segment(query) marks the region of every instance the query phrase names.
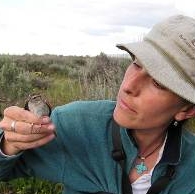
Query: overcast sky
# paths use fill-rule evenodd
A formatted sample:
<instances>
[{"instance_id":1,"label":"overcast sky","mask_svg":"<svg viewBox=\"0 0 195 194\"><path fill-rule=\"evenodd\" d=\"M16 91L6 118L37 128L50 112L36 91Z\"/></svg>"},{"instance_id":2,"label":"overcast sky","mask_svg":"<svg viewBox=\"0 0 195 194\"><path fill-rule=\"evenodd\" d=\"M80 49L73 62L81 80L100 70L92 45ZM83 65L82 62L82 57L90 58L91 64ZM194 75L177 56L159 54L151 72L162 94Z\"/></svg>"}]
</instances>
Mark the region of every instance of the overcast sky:
<instances>
[{"instance_id":1,"label":"overcast sky","mask_svg":"<svg viewBox=\"0 0 195 194\"><path fill-rule=\"evenodd\" d=\"M195 18L195 11L194 0L0 0L0 54L46 54L69 55L97 55L101 52L108 54L117 54L122 52L114 46L118 43L125 43L140 40L143 36L155 23L169 16L177 14L184 14Z\"/></svg>"}]
</instances>

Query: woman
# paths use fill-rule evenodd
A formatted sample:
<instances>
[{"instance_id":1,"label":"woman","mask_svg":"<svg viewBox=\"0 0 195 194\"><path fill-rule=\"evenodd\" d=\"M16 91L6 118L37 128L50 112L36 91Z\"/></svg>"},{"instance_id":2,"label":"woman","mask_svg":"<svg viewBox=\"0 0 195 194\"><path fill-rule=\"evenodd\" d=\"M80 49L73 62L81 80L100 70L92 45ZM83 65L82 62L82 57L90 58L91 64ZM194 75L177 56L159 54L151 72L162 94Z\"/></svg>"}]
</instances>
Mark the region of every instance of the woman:
<instances>
[{"instance_id":1,"label":"woman","mask_svg":"<svg viewBox=\"0 0 195 194\"><path fill-rule=\"evenodd\" d=\"M65 184L65 193L71 194L92 193L125 193L141 194L150 193L179 194L195 194L195 149L195 137L181 126L184 121L195 116L195 19L179 15L171 17L153 27L142 42L123 45L118 45L118 47L127 51L133 58L133 63L128 67L119 91L116 103L111 101L98 101L76 102L55 108L50 118L46 117L40 118L30 112L18 107L10 107L5 110L3 119L0 124L3 131L1 140L0 175L2 181L21 176L36 176ZM111 154L114 140L122 143L122 148L126 158L118 163L112 159ZM117 131L119 136L112 136L113 130ZM168 173L172 179L167 181ZM56 139L54 134L56 130L58 135Z\"/></svg>"}]
</instances>

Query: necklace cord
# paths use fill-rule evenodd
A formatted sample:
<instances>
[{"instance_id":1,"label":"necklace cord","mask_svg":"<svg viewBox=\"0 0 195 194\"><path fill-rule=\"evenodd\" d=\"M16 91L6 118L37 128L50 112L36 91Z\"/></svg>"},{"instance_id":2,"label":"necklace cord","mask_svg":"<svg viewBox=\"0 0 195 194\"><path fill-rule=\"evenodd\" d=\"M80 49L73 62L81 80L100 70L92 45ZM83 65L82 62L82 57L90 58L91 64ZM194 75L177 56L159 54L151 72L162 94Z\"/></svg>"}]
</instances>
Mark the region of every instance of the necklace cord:
<instances>
[{"instance_id":1,"label":"necklace cord","mask_svg":"<svg viewBox=\"0 0 195 194\"><path fill-rule=\"evenodd\" d=\"M163 145L164 141L161 142L163 143L161 143L151 152L145 156L138 155L138 158L144 160L154 153L155 151Z\"/></svg>"}]
</instances>

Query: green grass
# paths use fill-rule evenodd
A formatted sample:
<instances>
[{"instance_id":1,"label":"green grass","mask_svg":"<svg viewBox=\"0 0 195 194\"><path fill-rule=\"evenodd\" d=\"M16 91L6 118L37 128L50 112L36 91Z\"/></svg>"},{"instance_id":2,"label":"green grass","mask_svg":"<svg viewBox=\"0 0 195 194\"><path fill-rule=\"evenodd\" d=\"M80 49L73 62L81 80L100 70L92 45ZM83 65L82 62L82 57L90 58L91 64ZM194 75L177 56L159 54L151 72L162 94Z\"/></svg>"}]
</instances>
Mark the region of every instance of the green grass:
<instances>
[{"instance_id":1,"label":"green grass","mask_svg":"<svg viewBox=\"0 0 195 194\"><path fill-rule=\"evenodd\" d=\"M0 185L0 194L62 194L63 186L61 183L57 183L55 184L48 181L32 178L21 178L19 179L14 180L7 182L1 182Z\"/></svg>"},{"instance_id":2,"label":"green grass","mask_svg":"<svg viewBox=\"0 0 195 194\"><path fill-rule=\"evenodd\" d=\"M78 100L82 98L81 94L81 90L80 86L79 81L75 79L71 79L66 77L57 76L51 79L53 79L53 82L51 86L48 90L44 91L43 90L44 95L48 98L51 104L55 106L65 104L71 101Z\"/></svg>"}]
</instances>

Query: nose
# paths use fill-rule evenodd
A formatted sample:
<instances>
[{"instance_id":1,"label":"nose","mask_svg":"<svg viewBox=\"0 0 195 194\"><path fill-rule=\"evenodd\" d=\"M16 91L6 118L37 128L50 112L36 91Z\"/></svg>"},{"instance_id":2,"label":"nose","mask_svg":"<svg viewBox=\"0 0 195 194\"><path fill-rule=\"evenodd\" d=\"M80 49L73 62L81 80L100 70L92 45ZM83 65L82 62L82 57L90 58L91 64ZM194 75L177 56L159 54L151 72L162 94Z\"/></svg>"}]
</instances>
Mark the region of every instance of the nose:
<instances>
[{"instance_id":1,"label":"nose","mask_svg":"<svg viewBox=\"0 0 195 194\"><path fill-rule=\"evenodd\" d=\"M141 69L136 70L130 67L129 67L126 72L122 83L122 88L125 93L129 95L135 96L139 96L143 90L146 84L147 78L147 74L143 68Z\"/></svg>"}]
</instances>

